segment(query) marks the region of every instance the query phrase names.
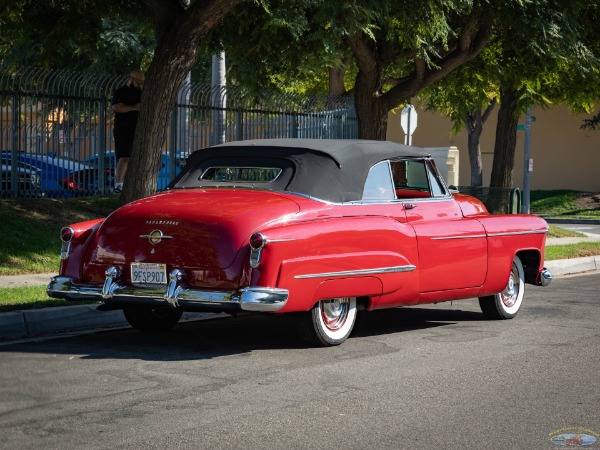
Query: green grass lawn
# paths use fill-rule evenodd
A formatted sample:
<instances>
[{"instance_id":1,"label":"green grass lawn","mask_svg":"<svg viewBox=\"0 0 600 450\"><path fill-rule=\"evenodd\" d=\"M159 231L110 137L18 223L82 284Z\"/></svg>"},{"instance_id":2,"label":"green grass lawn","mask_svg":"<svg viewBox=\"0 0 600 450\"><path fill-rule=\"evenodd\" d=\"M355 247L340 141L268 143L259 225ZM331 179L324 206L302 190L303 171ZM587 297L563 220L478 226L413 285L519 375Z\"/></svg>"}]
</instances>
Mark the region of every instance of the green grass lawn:
<instances>
[{"instance_id":1,"label":"green grass lawn","mask_svg":"<svg viewBox=\"0 0 600 450\"><path fill-rule=\"evenodd\" d=\"M0 288L0 312L41 308L48 307L74 305L94 302L73 302L65 300L49 298L46 294L46 286L26 286L28 287L6 288Z\"/></svg>"},{"instance_id":2,"label":"green grass lawn","mask_svg":"<svg viewBox=\"0 0 600 450\"><path fill-rule=\"evenodd\" d=\"M104 217L119 206L117 197L97 197L77 199L0 199L0 211L3 227L3 243L0 249L0 275L58 272L60 260L59 254L60 246L59 231L64 226L75 222ZM600 210L591 208L595 204L588 198L582 198L582 193L571 191L532 191L531 196L532 202L531 209L535 214L574 218L588 217L600 219ZM0 311L57 306L76 303L47 298L44 286L22 287L0 289ZM550 260L595 255L600 255L600 242L546 247L546 259ZM579 234L551 225L549 237L579 236ZM586 205L592 209L585 210Z\"/></svg>"},{"instance_id":3,"label":"green grass lawn","mask_svg":"<svg viewBox=\"0 0 600 450\"><path fill-rule=\"evenodd\" d=\"M531 203L530 208L531 213L551 217L570 219L600 219L600 198L596 195L577 191L563 190L553 190L551 191L532 191L530 194Z\"/></svg>"},{"instance_id":4,"label":"green grass lawn","mask_svg":"<svg viewBox=\"0 0 600 450\"><path fill-rule=\"evenodd\" d=\"M0 247L0 275L10 275L28 273L44 273L58 271L60 260L59 252L61 244L59 234L61 228L72 223L87 220L104 217L118 207L118 197L93 197L78 199L0 199L0 217L2 217L3 241Z\"/></svg>"}]
</instances>

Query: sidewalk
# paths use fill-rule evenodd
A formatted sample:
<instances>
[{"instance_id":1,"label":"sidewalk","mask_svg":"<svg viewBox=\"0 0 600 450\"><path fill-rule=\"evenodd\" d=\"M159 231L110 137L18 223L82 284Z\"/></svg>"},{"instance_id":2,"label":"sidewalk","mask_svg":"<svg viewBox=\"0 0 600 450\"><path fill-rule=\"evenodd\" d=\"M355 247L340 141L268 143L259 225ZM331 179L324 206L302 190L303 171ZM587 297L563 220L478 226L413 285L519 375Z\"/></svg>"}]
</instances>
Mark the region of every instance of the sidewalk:
<instances>
[{"instance_id":1,"label":"sidewalk","mask_svg":"<svg viewBox=\"0 0 600 450\"><path fill-rule=\"evenodd\" d=\"M0 313L0 340L15 339L69 332L107 328L126 327L128 324L121 311L96 311L96 304L56 307ZM600 255L588 257L562 260L547 261L545 265L553 276L558 276L600 270ZM46 285L56 273L32 274L9 276L0 276L0 288L14 288L24 286L35 286ZM586 242L593 242L600 241L600 235L590 234L584 238L547 238L547 246ZM182 320L198 320L228 316L224 314L204 313L185 313Z\"/></svg>"}]
</instances>

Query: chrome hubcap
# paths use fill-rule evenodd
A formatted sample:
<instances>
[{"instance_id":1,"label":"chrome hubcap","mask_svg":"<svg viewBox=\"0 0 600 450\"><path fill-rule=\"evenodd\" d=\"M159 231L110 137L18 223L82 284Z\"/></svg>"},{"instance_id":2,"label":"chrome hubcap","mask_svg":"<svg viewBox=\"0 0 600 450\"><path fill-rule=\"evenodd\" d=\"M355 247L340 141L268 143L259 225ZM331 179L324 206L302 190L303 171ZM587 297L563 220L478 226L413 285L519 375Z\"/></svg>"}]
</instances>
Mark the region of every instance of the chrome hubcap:
<instances>
[{"instance_id":1,"label":"chrome hubcap","mask_svg":"<svg viewBox=\"0 0 600 450\"><path fill-rule=\"evenodd\" d=\"M515 266L513 265L506 288L502 291L501 295L503 304L509 308L513 306L518 300L519 288L520 281L518 272Z\"/></svg>"},{"instance_id":2,"label":"chrome hubcap","mask_svg":"<svg viewBox=\"0 0 600 450\"><path fill-rule=\"evenodd\" d=\"M324 300L320 302L322 319L325 326L331 330L336 330L343 326L347 318L349 309L350 300L347 297L342 299L336 299Z\"/></svg>"}]
</instances>

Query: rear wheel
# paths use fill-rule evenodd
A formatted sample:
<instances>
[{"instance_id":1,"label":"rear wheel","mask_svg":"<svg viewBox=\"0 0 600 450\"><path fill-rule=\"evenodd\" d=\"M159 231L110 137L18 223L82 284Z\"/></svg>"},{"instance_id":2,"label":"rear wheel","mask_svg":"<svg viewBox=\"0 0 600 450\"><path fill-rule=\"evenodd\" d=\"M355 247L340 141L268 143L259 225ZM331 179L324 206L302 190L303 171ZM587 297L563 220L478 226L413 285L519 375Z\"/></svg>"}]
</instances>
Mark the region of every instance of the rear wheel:
<instances>
[{"instance_id":1,"label":"rear wheel","mask_svg":"<svg viewBox=\"0 0 600 450\"><path fill-rule=\"evenodd\" d=\"M479 298L480 307L485 317L489 319L510 319L516 316L521 306L524 295L524 273L523 266L519 257L515 256L507 284L504 290L500 293L494 295Z\"/></svg>"},{"instance_id":2,"label":"rear wheel","mask_svg":"<svg viewBox=\"0 0 600 450\"><path fill-rule=\"evenodd\" d=\"M300 335L308 342L313 345L324 346L331 346L338 345L345 341L349 336L352 330L356 320L356 298L352 297L341 298L321 300L308 312L299 314L297 325Z\"/></svg>"},{"instance_id":3,"label":"rear wheel","mask_svg":"<svg viewBox=\"0 0 600 450\"><path fill-rule=\"evenodd\" d=\"M125 317L131 326L136 329L145 332L159 332L168 330L174 327L178 322L182 315L182 310L178 309L157 308L139 307L127 307L123 309Z\"/></svg>"}]
</instances>

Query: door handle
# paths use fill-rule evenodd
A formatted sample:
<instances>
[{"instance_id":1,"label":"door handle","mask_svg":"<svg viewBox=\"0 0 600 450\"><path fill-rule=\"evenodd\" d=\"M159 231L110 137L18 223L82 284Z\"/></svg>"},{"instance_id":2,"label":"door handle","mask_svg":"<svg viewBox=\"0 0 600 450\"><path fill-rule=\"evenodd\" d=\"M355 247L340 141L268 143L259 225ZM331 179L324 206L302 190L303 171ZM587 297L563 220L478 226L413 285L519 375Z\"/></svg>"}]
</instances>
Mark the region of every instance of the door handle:
<instances>
[{"instance_id":1,"label":"door handle","mask_svg":"<svg viewBox=\"0 0 600 450\"><path fill-rule=\"evenodd\" d=\"M417 204L407 203L404 204L405 209L413 209L417 207Z\"/></svg>"}]
</instances>

